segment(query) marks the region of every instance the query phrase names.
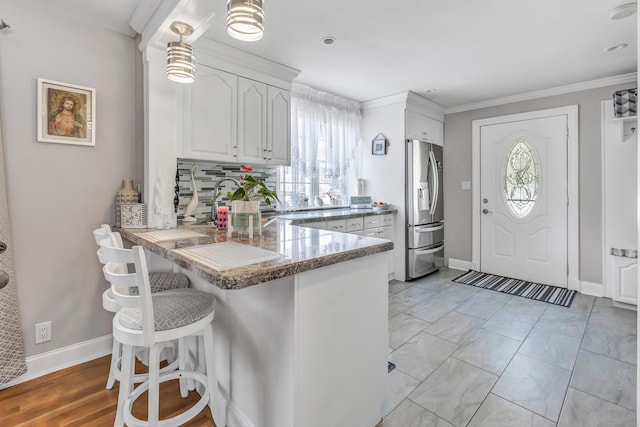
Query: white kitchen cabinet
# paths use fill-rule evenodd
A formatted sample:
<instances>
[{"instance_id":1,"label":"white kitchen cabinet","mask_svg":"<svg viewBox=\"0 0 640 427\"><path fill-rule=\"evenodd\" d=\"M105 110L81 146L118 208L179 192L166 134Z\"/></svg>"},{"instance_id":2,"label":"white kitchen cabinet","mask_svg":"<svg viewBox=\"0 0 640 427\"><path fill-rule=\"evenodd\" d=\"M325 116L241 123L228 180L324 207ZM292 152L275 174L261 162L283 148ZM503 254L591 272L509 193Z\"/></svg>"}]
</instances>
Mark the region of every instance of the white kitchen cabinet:
<instances>
[{"instance_id":1,"label":"white kitchen cabinet","mask_svg":"<svg viewBox=\"0 0 640 427\"><path fill-rule=\"evenodd\" d=\"M314 222L299 224L299 226L312 228L321 229L327 229L327 221L316 221Z\"/></svg>"},{"instance_id":2,"label":"white kitchen cabinet","mask_svg":"<svg viewBox=\"0 0 640 427\"><path fill-rule=\"evenodd\" d=\"M370 215L364 217L364 230L365 232L370 229L376 228L380 226L380 215Z\"/></svg>"},{"instance_id":3,"label":"white kitchen cabinet","mask_svg":"<svg viewBox=\"0 0 640 427\"><path fill-rule=\"evenodd\" d=\"M232 74L209 67L199 65L198 72L198 77L193 84L185 86L184 98L182 146L178 149L180 157L194 159L226 161L233 162L237 161L237 99L238 83L237 76Z\"/></svg>"},{"instance_id":4,"label":"white kitchen cabinet","mask_svg":"<svg viewBox=\"0 0 640 427\"><path fill-rule=\"evenodd\" d=\"M285 90L252 80L238 77L238 160L245 163L279 165L290 165L290 92Z\"/></svg>"},{"instance_id":5,"label":"white kitchen cabinet","mask_svg":"<svg viewBox=\"0 0 640 427\"><path fill-rule=\"evenodd\" d=\"M260 164L266 161L263 151L266 147L267 125L267 84L240 77L238 79L238 161L245 163Z\"/></svg>"},{"instance_id":6,"label":"white kitchen cabinet","mask_svg":"<svg viewBox=\"0 0 640 427\"><path fill-rule=\"evenodd\" d=\"M346 232L347 230L347 220L343 219L335 219L337 220L333 220L327 221L326 229L329 230L333 231Z\"/></svg>"},{"instance_id":7,"label":"white kitchen cabinet","mask_svg":"<svg viewBox=\"0 0 640 427\"><path fill-rule=\"evenodd\" d=\"M351 233L358 234L362 234L362 233L364 226L364 217L358 217L354 218L351 218L346 220L346 232Z\"/></svg>"},{"instance_id":8,"label":"white kitchen cabinet","mask_svg":"<svg viewBox=\"0 0 640 427\"><path fill-rule=\"evenodd\" d=\"M185 89L183 101L184 107L182 146L178 149L178 155L183 158L202 160L224 161L251 164L290 165L290 91L198 64L198 77L194 83Z\"/></svg>"},{"instance_id":9,"label":"white kitchen cabinet","mask_svg":"<svg viewBox=\"0 0 640 427\"><path fill-rule=\"evenodd\" d=\"M638 295L637 287L638 283L638 278L637 259L624 257L612 257L613 259L611 263L612 265L610 273L614 291L613 300L633 305L637 305Z\"/></svg>"},{"instance_id":10,"label":"white kitchen cabinet","mask_svg":"<svg viewBox=\"0 0 640 427\"><path fill-rule=\"evenodd\" d=\"M272 86L267 86L267 138L266 155L268 164L277 165L290 165L291 161L291 142L290 138L291 124L291 109L290 102L291 96L289 91Z\"/></svg>"},{"instance_id":11,"label":"white kitchen cabinet","mask_svg":"<svg viewBox=\"0 0 640 427\"><path fill-rule=\"evenodd\" d=\"M405 133L407 139L417 139L430 142L443 146L443 123L439 121L413 111L407 109L405 112Z\"/></svg>"},{"instance_id":12,"label":"white kitchen cabinet","mask_svg":"<svg viewBox=\"0 0 640 427\"><path fill-rule=\"evenodd\" d=\"M392 227L393 225L393 214L381 214L380 217L380 222L381 226L386 227Z\"/></svg>"}]
</instances>

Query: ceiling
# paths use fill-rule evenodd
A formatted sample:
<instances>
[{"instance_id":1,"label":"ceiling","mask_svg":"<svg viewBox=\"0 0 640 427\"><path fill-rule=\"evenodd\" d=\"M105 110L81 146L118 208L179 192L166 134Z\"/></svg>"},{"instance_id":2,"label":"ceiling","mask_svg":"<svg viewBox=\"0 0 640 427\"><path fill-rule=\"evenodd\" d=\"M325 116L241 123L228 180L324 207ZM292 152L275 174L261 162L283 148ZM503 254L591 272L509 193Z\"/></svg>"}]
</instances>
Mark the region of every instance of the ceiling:
<instances>
[{"instance_id":1,"label":"ceiling","mask_svg":"<svg viewBox=\"0 0 640 427\"><path fill-rule=\"evenodd\" d=\"M208 22L211 26L204 36L299 70L298 82L361 102L410 90L449 108L504 97L637 72L637 15L619 20L609 20L609 11L622 0L538 0L534 1L494 0L475 1L471 0L265 0L265 36L258 42L240 42L227 35L225 29L226 0L212 0L215 16ZM128 35L135 34L127 24L139 0L22 0L28 3ZM628 48L606 53L604 48L621 43L628 43ZM336 37L336 42L328 47L320 40L327 36Z\"/></svg>"}]
</instances>

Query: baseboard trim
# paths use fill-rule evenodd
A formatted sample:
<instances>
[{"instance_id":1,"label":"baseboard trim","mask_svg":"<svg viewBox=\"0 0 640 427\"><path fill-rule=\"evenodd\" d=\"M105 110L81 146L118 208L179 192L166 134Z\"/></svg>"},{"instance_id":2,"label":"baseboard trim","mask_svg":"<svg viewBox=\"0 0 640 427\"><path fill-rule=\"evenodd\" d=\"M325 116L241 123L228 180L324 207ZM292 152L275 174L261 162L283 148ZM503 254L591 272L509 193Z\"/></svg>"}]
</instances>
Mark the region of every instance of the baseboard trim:
<instances>
[{"instance_id":1,"label":"baseboard trim","mask_svg":"<svg viewBox=\"0 0 640 427\"><path fill-rule=\"evenodd\" d=\"M27 368L27 372L14 380L0 385L0 390L31 380L50 373L82 363L110 354L112 350L112 334L107 335L57 349L26 358Z\"/></svg>"},{"instance_id":2,"label":"baseboard trim","mask_svg":"<svg viewBox=\"0 0 640 427\"><path fill-rule=\"evenodd\" d=\"M220 393L219 396L222 401L223 406L227 409L227 427L257 427L253 423L247 416L231 403Z\"/></svg>"},{"instance_id":3,"label":"baseboard trim","mask_svg":"<svg viewBox=\"0 0 640 427\"><path fill-rule=\"evenodd\" d=\"M580 287L579 292L583 294L588 295L599 297L605 296L605 289L603 284L599 283L590 282L584 281L580 281Z\"/></svg>"},{"instance_id":4,"label":"baseboard trim","mask_svg":"<svg viewBox=\"0 0 640 427\"><path fill-rule=\"evenodd\" d=\"M579 279L571 277L568 277L568 289L570 290L574 290L581 291L581 283Z\"/></svg>"},{"instance_id":5,"label":"baseboard trim","mask_svg":"<svg viewBox=\"0 0 640 427\"><path fill-rule=\"evenodd\" d=\"M448 267L452 269L463 270L468 270L472 269L472 263L468 261L460 260L452 258L449 258Z\"/></svg>"}]
</instances>

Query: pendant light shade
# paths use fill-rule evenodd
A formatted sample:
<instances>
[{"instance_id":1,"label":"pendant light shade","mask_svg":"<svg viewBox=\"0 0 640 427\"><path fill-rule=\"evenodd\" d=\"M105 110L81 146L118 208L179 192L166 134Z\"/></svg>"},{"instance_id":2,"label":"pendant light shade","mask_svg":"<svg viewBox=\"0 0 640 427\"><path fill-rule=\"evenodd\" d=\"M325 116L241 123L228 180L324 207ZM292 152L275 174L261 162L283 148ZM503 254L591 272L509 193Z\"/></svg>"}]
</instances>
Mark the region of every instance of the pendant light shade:
<instances>
[{"instance_id":1,"label":"pendant light shade","mask_svg":"<svg viewBox=\"0 0 640 427\"><path fill-rule=\"evenodd\" d=\"M263 0L227 0L227 7L228 11L227 18L227 33L238 40L247 41L256 41L262 39L264 30L263 23L264 19Z\"/></svg>"},{"instance_id":2,"label":"pendant light shade","mask_svg":"<svg viewBox=\"0 0 640 427\"><path fill-rule=\"evenodd\" d=\"M193 29L189 24L176 21L170 25L171 30L180 36L180 41L176 42L169 42L167 48L167 75L170 80L182 83L192 83L195 79L195 58L192 46L186 43L182 42L182 37L187 36L193 33Z\"/></svg>"}]
</instances>

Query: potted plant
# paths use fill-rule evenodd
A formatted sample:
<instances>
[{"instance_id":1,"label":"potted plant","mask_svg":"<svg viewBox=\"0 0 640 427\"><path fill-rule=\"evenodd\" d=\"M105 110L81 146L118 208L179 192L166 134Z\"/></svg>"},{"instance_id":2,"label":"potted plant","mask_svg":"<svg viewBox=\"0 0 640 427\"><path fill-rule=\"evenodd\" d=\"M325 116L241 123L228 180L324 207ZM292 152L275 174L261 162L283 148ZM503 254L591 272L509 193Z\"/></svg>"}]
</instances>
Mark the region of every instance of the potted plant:
<instances>
[{"instance_id":1,"label":"potted plant","mask_svg":"<svg viewBox=\"0 0 640 427\"><path fill-rule=\"evenodd\" d=\"M280 201L276 192L269 189L263 181L257 179L249 174L240 176L240 186L234 191L227 192L227 197L231 204L231 223L233 227L248 227L249 223L249 216L253 216L253 225L258 227L260 219L260 213L259 204L262 199L267 205L271 205L272 200ZM250 172L253 170L250 166L240 165L241 171ZM220 193L213 199L214 202L221 193Z\"/></svg>"}]
</instances>

